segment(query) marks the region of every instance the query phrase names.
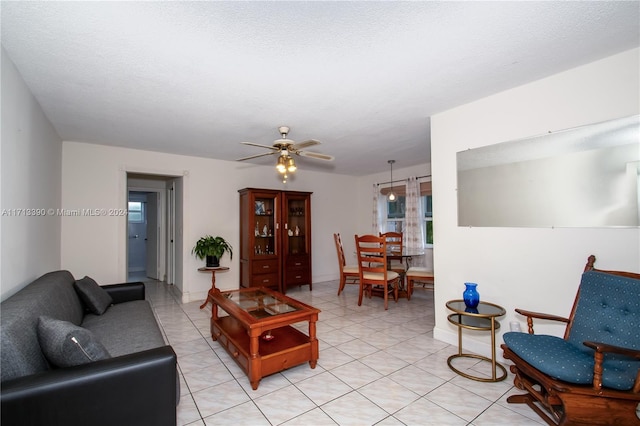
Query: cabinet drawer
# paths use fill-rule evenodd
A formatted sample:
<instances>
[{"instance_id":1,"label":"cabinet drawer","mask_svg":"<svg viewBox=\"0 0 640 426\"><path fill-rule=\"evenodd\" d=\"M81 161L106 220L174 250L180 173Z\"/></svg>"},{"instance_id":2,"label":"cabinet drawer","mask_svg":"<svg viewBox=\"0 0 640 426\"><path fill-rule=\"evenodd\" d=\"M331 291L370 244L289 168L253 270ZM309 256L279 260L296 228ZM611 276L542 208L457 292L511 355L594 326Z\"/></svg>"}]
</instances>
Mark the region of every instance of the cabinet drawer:
<instances>
[{"instance_id":1,"label":"cabinet drawer","mask_svg":"<svg viewBox=\"0 0 640 426\"><path fill-rule=\"evenodd\" d=\"M287 285L306 284L310 283L309 275L309 271L306 269L295 269L293 270L287 271L286 277L287 275L286 283Z\"/></svg>"},{"instance_id":2,"label":"cabinet drawer","mask_svg":"<svg viewBox=\"0 0 640 426\"><path fill-rule=\"evenodd\" d=\"M308 268L309 266L309 257L307 256L289 256L286 261L286 265L285 265L288 269L291 268Z\"/></svg>"},{"instance_id":3,"label":"cabinet drawer","mask_svg":"<svg viewBox=\"0 0 640 426\"><path fill-rule=\"evenodd\" d=\"M274 273L275 274L266 274L254 275L252 278L252 287L259 287L263 286L270 287L279 287L278 274Z\"/></svg>"},{"instance_id":4,"label":"cabinet drawer","mask_svg":"<svg viewBox=\"0 0 640 426\"><path fill-rule=\"evenodd\" d=\"M257 260L253 262L252 273L255 274L263 274L276 273L278 270L278 259L271 259L269 260Z\"/></svg>"},{"instance_id":5,"label":"cabinet drawer","mask_svg":"<svg viewBox=\"0 0 640 426\"><path fill-rule=\"evenodd\" d=\"M248 359L243 352L243 351L236 347L235 342L229 341L229 344L227 346L227 351L233 358L241 367L245 372L248 371L249 367L248 363Z\"/></svg>"}]
</instances>

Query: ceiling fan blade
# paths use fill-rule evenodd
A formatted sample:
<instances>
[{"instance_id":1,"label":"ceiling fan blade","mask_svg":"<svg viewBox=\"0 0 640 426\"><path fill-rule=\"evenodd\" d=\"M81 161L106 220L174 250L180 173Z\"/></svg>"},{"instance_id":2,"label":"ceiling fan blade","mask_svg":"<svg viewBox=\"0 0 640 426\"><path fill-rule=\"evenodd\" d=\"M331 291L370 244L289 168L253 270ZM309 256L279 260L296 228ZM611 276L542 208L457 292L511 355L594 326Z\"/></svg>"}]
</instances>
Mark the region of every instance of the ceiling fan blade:
<instances>
[{"instance_id":1,"label":"ceiling fan blade","mask_svg":"<svg viewBox=\"0 0 640 426\"><path fill-rule=\"evenodd\" d=\"M333 161L335 158L333 156L319 153L315 152L303 151L299 151L298 154L305 157L308 157L316 159L328 161Z\"/></svg>"},{"instance_id":2,"label":"ceiling fan blade","mask_svg":"<svg viewBox=\"0 0 640 426\"><path fill-rule=\"evenodd\" d=\"M236 161L242 161L260 157L265 156L272 155L278 153L275 151L273 152L269 152L255 155L236 159Z\"/></svg>"},{"instance_id":3,"label":"ceiling fan blade","mask_svg":"<svg viewBox=\"0 0 640 426\"><path fill-rule=\"evenodd\" d=\"M276 151L280 150L279 149L278 147L264 145L251 142L241 142L241 144L259 147L268 149Z\"/></svg>"},{"instance_id":4,"label":"ceiling fan blade","mask_svg":"<svg viewBox=\"0 0 640 426\"><path fill-rule=\"evenodd\" d=\"M318 140L312 139L297 143L295 143L292 148L295 150L298 150L306 148L312 146L317 145L322 143Z\"/></svg>"}]
</instances>

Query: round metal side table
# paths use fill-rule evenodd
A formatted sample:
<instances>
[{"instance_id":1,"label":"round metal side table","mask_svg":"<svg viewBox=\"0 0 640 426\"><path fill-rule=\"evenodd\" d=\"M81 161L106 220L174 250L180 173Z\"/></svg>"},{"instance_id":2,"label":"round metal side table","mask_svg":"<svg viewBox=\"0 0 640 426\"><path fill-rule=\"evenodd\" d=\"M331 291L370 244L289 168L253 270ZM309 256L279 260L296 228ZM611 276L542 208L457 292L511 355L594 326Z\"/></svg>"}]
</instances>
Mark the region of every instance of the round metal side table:
<instances>
[{"instance_id":1,"label":"round metal side table","mask_svg":"<svg viewBox=\"0 0 640 426\"><path fill-rule=\"evenodd\" d=\"M476 308L467 308L463 300L451 300L446 303L446 307L454 313L448 315L448 321L458 327L458 353L453 355L448 358L447 363L450 369L462 376L474 380L484 382L497 382L503 380L507 377L506 369L496 361L495 334L500 325L495 318L505 315L506 312L502 306L486 302L480 302ZM463 353L462 348L462 328L470 330L483 331L490 331L491 339L491 359L481 355L467 353ZM452 365L452 360L458 358L470 358L477 359L491 363L492 367L492 374L491 378L474 376L459 370ZM497 369L501 369L501 375L497 376Z\"/></svg>"}]
</instances>

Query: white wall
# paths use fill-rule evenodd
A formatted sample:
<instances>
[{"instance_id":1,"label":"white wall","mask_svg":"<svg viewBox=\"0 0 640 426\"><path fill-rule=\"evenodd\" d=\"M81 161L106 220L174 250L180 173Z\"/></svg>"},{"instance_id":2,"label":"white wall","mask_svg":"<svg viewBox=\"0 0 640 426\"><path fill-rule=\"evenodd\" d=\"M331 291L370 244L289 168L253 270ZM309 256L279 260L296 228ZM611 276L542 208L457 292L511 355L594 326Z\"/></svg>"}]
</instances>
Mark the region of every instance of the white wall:
<instances>
[{"instance_id":1,"label":"white wall","mask_svg":"<svg viewBox=\"0 0 640 426\"><path fill-rule=\"evenodd\" d=\"M231 243L235 253L232 261L225 254L221 264L231 267L231 271L215 275L217 287L224 289L237 288L239 280L239 188L250 187L312 191L312 217L313 283L322 282L339 277L332 233L341 230L352 234L360 222L353 212L358 191L358 179L354 177L307 171L302 163L294 178L283 184L272 166L265 166L96 145L65 141L63 145L62 206L67 209L105 209L126 208L126 172L183 176L184 219L180 236L184 238L182 253L184 264L182 272L177 271L176 286L183 292L183 301L202 300L210 286L210 275L196 272L203 262L191 255L191 250L196 241L204 234L221 235ZM62 217L62 265L78 276L90 275L100 283L119 282L125 280L126 264L126 218L105 216L75 217Z\"/></svg>"},{"instance_id":2,"label":"white wall","mask_svg":"<svg viewBox=\"0 0 640 426\"><path fill-rule=\"evenodd\" d=\"M477 282L481 299L502 305L508 312L501 320L503 334L511 320L519 320L524 330L524 319L513 312L516 307L562 315L569 314L584 265L590 253L597 256L596 266L606 269L640 271L640 229L566 228L470 228L457 226L456 181L456 152L464 150L626 116L639 114L640 77L638 48L447 111L432 117L432 159L434 210L434 232L437 244L434 256L436 275L436 323L434 337L456 345L456 329L447 322L446 300L460 299L466 281ZM489 355L490 351L489 339L486 333L464 332L465 349ZM538 331L561 335L560 327L540 323Z\"/></svg>"},{"instance_id":3,"label":"white wall","mask_svg":"<svg viewBox=\"0 0 640 426\"><path fill-rule=\"evenodd\" d=\"M34 279L46 272L60 268L60 217L46 211L60 209L62 141L25 84L3 48L1 54L1 128L1 200L3 213L1 220L1 275L0 298L4 300ZM45 212L46 216L26 216L26 212L17 213L12 209L45 209L29 211L35 214Z\"/></svg>"}]
</instances>

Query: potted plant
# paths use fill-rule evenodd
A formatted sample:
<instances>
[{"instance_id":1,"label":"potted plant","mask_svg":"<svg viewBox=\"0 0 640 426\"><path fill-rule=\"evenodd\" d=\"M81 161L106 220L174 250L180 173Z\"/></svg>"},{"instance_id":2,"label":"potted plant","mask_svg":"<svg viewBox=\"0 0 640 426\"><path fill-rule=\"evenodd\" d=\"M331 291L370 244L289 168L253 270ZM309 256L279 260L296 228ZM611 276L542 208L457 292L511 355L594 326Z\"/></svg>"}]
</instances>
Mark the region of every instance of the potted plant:
<instances>
[{"instance_id":1,"label":"potted plant","mask_svg":"<svg viewBox=\"0 0 640 426\"><path fill-rule=\"evenodd\" d=\"M200 238L192 249L192 253L201 260L206 260L206 267L220 267L219 261L226 251L229 253L231 260L233 254L231 245L223 238L219 236L214 237L209 235Z\"/></svg>"}]
</instances>

